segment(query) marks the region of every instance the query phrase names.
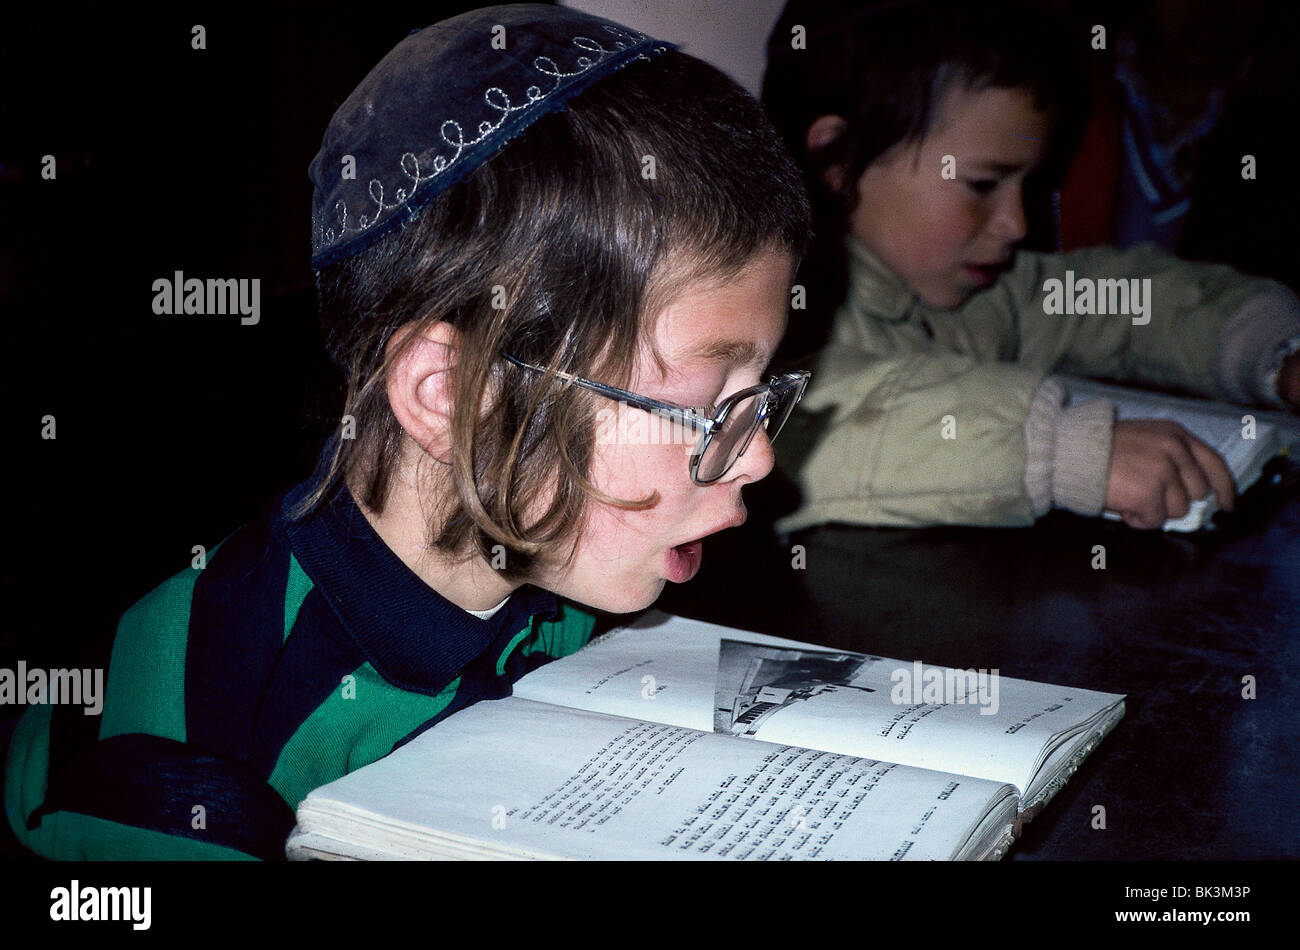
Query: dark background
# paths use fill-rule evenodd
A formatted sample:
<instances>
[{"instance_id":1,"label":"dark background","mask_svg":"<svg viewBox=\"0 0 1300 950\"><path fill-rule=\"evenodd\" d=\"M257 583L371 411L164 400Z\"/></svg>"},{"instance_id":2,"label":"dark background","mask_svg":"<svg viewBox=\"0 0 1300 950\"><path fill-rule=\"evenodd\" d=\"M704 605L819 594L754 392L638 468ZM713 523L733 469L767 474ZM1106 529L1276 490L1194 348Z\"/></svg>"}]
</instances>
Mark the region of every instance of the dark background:
<instances>
[{"instance_id":1,"label":"dark background","mask_svg":"<svg viewBox=\"0 0 1300 950\"><path fill-rule=\"evenodd\" d=\"M0 631L0 665L79 665L82 647L103 641L123 611L162 580L188 566L194 544L210 550L278 491L307 476L334 411L338 378L320 346L309 260L311 185L306 172L331 114L372 66L409 31L479 4L267 4L259 8L207 3L180 9L36 4L7 11L0 32L0 299L7 357L4 396L9 452L4 474L5 543L0 577L8 620ZM243 327L238 316L154 315L152 282L181 270L188 277L261 278L261 320ZM57 156L57 179L41 180L41 156ZM207 27L207 50L191 50L192 25ZM41 418L56 417L57 439L41 439Z\"/></svg>"}]
</instances>

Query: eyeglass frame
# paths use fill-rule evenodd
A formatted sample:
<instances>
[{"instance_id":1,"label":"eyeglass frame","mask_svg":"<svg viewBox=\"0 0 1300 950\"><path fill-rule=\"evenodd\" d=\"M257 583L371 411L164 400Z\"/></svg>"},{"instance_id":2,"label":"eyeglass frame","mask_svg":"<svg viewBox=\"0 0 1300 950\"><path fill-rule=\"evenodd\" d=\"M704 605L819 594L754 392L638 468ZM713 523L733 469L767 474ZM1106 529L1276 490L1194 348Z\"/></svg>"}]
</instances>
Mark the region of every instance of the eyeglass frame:
<instances>
[{"instance_id":1,"label":"eyeglass frame","mask_svg":"<svg viewBox=\"0 0 1300 950\"><path fill-rule=\"evenodd\" d=\"M551 373L556 377L606 397L645 411L656 413L703 433L692 454L689 465L691 479L696 485L707 486L721 480L735 465L743 455L767 414L767 399L760 408L753 426L736 456L716 477L702 482L697 476L699 465L713 437L727 420L732 408L741 401L766 391L769 397L778 385L797 386L790 411L799 403L811 377L811 371L798 371L771 377L769 381L739 391L722 400L710 417L697 409L655 399L562 371L555 370L522 361L503 351L500 355L514 365L540 373ZM782 426L768 436L770 442L774 441L784 423L782 419Z\"/></svg>"}]
</instances>

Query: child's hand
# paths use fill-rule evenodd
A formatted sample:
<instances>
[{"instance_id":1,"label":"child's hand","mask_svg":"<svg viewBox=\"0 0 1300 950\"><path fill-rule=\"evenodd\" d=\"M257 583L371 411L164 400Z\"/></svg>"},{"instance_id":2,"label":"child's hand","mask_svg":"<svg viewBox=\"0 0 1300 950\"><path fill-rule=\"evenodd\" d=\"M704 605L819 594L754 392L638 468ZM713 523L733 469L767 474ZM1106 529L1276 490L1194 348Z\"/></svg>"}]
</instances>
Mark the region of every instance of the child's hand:
<instances>
[{"instance_id":1,"label":"child's hand","mask_svg":"<svg viewBox=\"0 0 1300 950\"><path fill-rule=\"evenodd\" d=\"M1160 528L1167 519L1185 516L1192 502L1206 498L1213 488L1222 510L1231 511L1235 503L1235 490L1231 473L1222 458L1211 448L1189 433L1180 424L1166 420L1127 420L1115 422L1106 504L1107 508L1120 514L1126 523L1135 528L1152 529Z\"/></svg>"}]
</instances>

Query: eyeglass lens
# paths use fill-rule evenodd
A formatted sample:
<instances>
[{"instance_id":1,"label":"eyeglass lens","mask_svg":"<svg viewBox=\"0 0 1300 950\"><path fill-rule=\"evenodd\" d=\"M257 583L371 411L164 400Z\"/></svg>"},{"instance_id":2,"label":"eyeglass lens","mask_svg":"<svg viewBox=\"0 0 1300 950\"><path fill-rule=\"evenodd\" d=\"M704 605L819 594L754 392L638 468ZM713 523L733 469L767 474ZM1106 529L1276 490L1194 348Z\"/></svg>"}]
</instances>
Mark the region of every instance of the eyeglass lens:
<instances>
[{"instance_id":1,"label":"eyeglass lens","mask_svg":"<svg viewBox=\"0 0 1300 950\"><path fill-rule=\"evenodd\" d=\"M698 481L709 482L719 479L732 467L748 446L758 428L760 412L767 402L767 411L761 420L770 440L774 439L796 403L797 387L780 387L768 393L760 392L733 405L725 420L709 441L699 461L696 476Z\"/></svg>"}]
</instances>

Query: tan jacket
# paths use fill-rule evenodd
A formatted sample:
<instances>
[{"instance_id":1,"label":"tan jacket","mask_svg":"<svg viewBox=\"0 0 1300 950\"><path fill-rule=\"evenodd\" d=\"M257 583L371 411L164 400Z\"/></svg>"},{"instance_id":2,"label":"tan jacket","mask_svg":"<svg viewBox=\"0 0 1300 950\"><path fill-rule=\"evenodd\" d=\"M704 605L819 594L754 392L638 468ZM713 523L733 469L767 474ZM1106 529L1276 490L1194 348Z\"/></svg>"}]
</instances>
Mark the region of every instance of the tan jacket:
<instances>
[{"instance_id":1,"label":"tan jacket","mask_svg":"<svg viewBox=\"0 0 1300 950\"><path fill-rule=\"evenodd\" d=\"M793 472L803 491L803 507L776 525L783 532L825 522L884 525L973 524L1023 525L1056 505L1090 515L1101 512L1108 479L1113 407L1105 400L1064 408L1065 388L1046 374L1060 372L1173 388L1236 402L1281 405L1269 376L1272 356L1283 342L1300 335L1300 300L1281 283L1242 275L1227 266L1184 262L1149 245L1126 251L1099 247L1065 254L1018 253L1014 268L953 311L927 307L861 243L849 237L850 289L799 411L830 411L829 425ZM1122 306L1119 281L1139 293L1127 301L1129 313L1047 313L1045 304L1059 310L1064 298L1087 307L1085 282L1112 281L1091 287L1093 309Z\"/></svg>"}]
</instances>

